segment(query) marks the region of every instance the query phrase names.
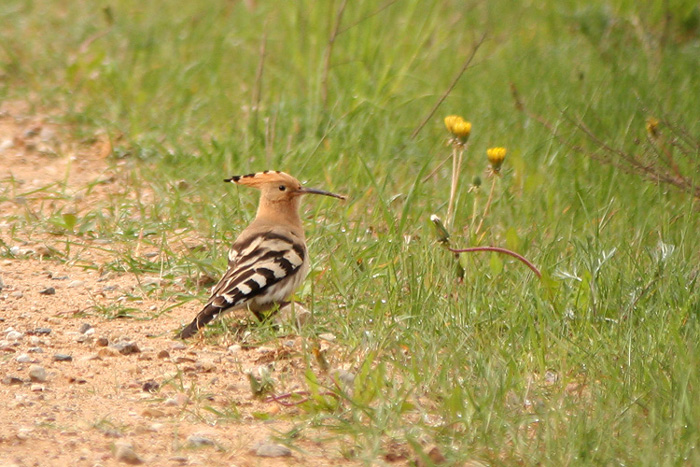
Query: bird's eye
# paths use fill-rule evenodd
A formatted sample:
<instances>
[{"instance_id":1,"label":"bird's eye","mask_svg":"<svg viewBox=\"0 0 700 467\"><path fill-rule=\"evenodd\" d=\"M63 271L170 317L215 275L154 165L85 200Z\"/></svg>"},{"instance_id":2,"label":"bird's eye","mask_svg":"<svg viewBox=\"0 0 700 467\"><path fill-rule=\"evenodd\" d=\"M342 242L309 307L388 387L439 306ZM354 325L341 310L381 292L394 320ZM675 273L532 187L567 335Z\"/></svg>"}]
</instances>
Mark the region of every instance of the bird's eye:
<instances>
[{"instance_id":1,"label":"bird's eye","mask_svg":"<svg viewBox=\"0 0 700 467\"><path fill-rule=\"evenodd\" d=\"M284 185L280 185L279 188L280 191L284 191L286 190L286 186Z\"/></svg>"}]
</instances>

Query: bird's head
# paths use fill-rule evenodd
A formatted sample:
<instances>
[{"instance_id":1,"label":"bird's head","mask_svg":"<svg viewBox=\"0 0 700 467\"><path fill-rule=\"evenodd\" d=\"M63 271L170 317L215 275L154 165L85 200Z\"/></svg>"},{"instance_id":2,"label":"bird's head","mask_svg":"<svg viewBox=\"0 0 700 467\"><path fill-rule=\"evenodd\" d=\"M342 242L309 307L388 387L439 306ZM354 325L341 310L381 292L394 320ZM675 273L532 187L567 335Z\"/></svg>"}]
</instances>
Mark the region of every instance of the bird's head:
<instances>
[{"instance_id":1,"label":"bird's head","mask_svg":"<svg viewBox=\"0 0 700 467\"><path fill-rule=\"evenodd\" d=\"M312 188L303 187L297 179L286 173L279 171L265 171L244 175L237 175L223 181L254 187L261 191L261 209L270 208L274 206L281 206L287 204L297 207L299 198L303 195L308 194L315 194L333 197L340 199L346 199L346 197L326 191Z\"/></svg>"}]
</instances>

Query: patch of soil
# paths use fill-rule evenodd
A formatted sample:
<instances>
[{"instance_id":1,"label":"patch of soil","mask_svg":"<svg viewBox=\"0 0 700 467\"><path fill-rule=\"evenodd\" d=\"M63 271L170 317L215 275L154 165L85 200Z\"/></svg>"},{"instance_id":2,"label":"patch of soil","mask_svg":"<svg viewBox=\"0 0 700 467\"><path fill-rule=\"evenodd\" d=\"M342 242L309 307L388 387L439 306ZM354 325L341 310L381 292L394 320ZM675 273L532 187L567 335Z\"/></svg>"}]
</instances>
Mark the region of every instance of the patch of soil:
<instances>
[{"instance_id":1,"label":"patch of soil","mask_svg":"<svg viewBox=\"0 0 700 467\"><path fill-rule=\"evenodd\" d=\"M214 345L197 337L185 343L174 339L174 331L194 317L201 303L194 301L160 314L173 303L142 292L152 278L123 273L102 274L97 266L110 253L93 248L79 250L80 261L53 260L50 243L57 240L14 230L10 216L30 212L41 218L47 203L64 201L33 197L32 192L53 184L76 194L92 183L93 187L74 209L82 210L120 186L112 181L125 177L129 165L109 158L112 148L108 137L99 135L84 142L70 142L50 118L32 116L26 106L6 103L0 109L0 192L7 201L0 203L0 240L17 252L21 259L0 259L0 420L0 465L46 465L107 466L142 462L147 465L266 466L302 465L307 466L356 465L341 455L347 449L338 442L316 442L314 432L301 432L290 452L273 439L293 428L290 418L300 410L253 396L247 372L272 364L276 375L287 375L284 390L302 390L298 382L304 368L301 356L302 339L296 336L282 338L262 348L241 348L232 341Z\"/></svg>"}]
</instances>

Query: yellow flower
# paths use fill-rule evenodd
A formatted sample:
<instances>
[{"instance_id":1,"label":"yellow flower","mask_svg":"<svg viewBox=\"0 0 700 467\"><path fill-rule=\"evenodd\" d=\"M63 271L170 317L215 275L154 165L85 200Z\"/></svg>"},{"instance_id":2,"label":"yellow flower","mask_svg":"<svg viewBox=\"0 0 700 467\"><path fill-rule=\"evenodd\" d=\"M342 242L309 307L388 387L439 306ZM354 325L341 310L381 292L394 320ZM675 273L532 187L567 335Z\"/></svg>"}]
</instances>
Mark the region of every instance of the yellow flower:
<instances>
[{"instance_id":1,"label":"yellow flower","mask_svg":"<svg viewBox=\"0 0 700 467\"><path fill-rule=\"evenodd\" d=\"M502 147L495 147L487 149L487 157L492 169L494 173L498 173L505 158L506 154L506 148Z\"/></svg>"},{"instance_id":2,"label":"yellow flower","mask_svg":"<svg viewBox=\"0 0 700 467\"><path fill-rule=\"evenodd\" d=\"M447 130L460 140L463 144L467 141L470 135L471 131L471 123L465 120L460 116L455 115L451 115L444 118L445 125Z\"/></svg>"},{"instance_id":3,"label":"yellow flower","mask_svg":"<svg viewBox=\"0 0 700 467\"><path fill-rule=\"evenodd\" d=\"M450 133L453 133L454 124L459 121L463 121L462 117L455 115L450 115L446 117L445 116L444 122L447 129Z\"/></svg>"},{"instance_id":4,"label":"yellow flower","mask_svg":"<svg viewBox=\"0 0 700 467\"><path fill-rule=\"evenodd\" d=\"M453 129L453 134L463 142L467 141L470 135L471 131L471 123L467 121L462 120L462 121L455 123Z\"/></svg>"},{"instance_id":5,"label":"yellow flower","mask_svg":"<svg viewBox=\"0 0 700 467\"><path fill-rule=\"evenodd\" d=\"M648 117L646 123L646 130L650 137L655 138L658 136L658 130L659 120L653 117Z\"/></svg>"}]
</instances>

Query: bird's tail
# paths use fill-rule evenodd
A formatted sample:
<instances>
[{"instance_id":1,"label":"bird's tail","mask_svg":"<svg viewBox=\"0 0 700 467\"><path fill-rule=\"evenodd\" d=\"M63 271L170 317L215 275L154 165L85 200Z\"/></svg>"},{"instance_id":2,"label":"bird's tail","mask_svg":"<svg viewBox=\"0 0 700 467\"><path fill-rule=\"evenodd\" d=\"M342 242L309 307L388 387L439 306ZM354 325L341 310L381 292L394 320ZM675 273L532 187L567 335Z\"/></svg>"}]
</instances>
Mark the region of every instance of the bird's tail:
<instances>
[{"instance_id":1,"label":"bird's tail","mask_svg":"<svg viewBox=\"0 0 700 467\"><path fill-rule=\"evenodd\" d=\"M205 326L214 319L222 312L222 308L209 304L204 307L204 309L194 318L195 319L178 333L177 337L181 339L187 339L197 333L199 329Z\"/></svg>"}]
</instances>

